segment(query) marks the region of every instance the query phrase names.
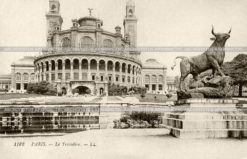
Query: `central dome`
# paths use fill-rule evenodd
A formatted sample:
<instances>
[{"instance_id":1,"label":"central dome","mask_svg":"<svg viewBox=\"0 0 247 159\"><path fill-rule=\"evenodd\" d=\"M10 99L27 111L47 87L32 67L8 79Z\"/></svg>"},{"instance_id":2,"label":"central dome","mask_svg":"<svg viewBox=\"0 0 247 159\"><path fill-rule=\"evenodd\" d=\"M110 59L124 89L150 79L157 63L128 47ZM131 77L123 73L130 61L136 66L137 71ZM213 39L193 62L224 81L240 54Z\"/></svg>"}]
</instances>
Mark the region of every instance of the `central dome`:
<instances>
[{"instance_id":1,"label":"central dome","mask_svg":"<svg viewBox=\"0 0 247 159\"><path fill-rule=\"evenodd\" d=\"M80 27L87 26L93 26L99 28L102 26L103 26L103 21L99 19L92 16L85 16L87 17L83 17L78 20L78 25L79 23Z\"/></svg>"}]
</instances>

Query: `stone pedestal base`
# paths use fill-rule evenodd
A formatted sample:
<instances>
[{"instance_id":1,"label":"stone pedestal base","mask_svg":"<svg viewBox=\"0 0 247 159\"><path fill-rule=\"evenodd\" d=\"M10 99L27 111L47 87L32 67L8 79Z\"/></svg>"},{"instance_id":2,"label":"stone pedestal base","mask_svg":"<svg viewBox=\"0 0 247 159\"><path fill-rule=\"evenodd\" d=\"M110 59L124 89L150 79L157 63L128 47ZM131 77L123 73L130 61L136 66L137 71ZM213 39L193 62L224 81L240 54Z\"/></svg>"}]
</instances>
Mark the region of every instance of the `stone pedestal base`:
<instances>
[{"instance_id":1,"label":"stone pedestal base","mask_svg":"<svg viewBox=\"0 0 247 159\"><path fill-rule=\"evenodd\" d=\"M234 100L232 104L230 101L222 101L218 104L211 101L211 103L204 103L202 104L210 106L210 111L206 112L193 112L194 103L193 106L188 106L185 111L177 111L166 113L163 118L163 124L170 130L170 134L176 137L181 138L239 138L243 138L247 137L247 114L242 111L242 110L235 107L229 111L225 111L224 106L222 102L226 102L225 105L228 108L234 105L235 101ZM222 108L222 112L220 109L218 108ZM217 111L212 111L215 109Z\"/></svg>"}]
</instances>

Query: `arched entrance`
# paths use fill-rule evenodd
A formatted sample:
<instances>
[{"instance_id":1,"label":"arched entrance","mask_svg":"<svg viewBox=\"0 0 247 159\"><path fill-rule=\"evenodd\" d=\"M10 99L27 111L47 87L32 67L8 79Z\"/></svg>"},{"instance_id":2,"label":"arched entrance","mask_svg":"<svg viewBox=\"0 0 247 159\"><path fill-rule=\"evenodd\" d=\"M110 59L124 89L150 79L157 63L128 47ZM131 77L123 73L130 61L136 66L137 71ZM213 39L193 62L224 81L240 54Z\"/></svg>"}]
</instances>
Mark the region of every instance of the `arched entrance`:
<instances>
[{"instance_id":1,"label":"arched entrance","mask_svg":"<svg viewBox=\"0 0 247 159\"><path fill-rule=\"evenodd\" d=\"M91 94L91 91L88 87L84 86L79 86L74 89L76 89L76 93L81 94Z\"/></svg>"},{"instance_id":2,"label":"arched entrance","mask_svg":"<svg viewBox=\"0 0 247 159\"><path fill-rule=\"evenodd\" d=\"M100 94L101 96L104 92L104 88L100 88Z\"/></svg>"}]
</instances>

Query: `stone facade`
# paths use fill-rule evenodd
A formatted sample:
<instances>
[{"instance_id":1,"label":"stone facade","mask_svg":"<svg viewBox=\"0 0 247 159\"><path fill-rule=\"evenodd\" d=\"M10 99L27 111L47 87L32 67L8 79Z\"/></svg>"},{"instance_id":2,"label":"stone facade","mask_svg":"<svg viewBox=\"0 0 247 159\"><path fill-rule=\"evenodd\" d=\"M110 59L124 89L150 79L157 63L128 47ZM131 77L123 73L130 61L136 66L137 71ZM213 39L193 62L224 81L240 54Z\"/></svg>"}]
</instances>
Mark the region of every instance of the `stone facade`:
<instances>
[{"instance_id":1,"label":"stone facade","mask_svg":"<svg viewBox=\"0 0 247 159\"><path fill-rule=\"evenodd\" d=\"M167 93L166 72L167 68L153 59L148 60L142 64L140 57L140 52L128 50L125 48L136 47L137 35L137 19L135 15L135 4L130 0L126 3L126 14L124 20L124 33L122 35L120 26L116 26L114 33L102 29L103 21L97 18L93 17L90 9L90 15L77 19L73 19L71 28L66 30L62 30L63 17L60 14L60 4L58 0L49 0L49 11L46 15L47 23L47 49L42 51L42 55L35 57L25 57L12 64L11 83L11 92L25 92L28 83L33 82L47 81L55 85L58 90L69 92L76 88L80 88L80 90L90 89L91 94L99 95L108 92L107 87L108 83L112 83L129 87L137 86L148 87L148 93ZM148 75L149 82L145 80Z\"/></svg>"},{"instance_id":2,"label":"stone facade","mask_svg":"<svg viewBox=\"0 0 247 159\"><path fill-rule=\"evenodd\" d=\"M35 81L34 64L33 66L34 57L30 56L25 56L25 57L13 63L12 62L11 69L12 67L11 74L11 87L10 92L14 92L21 93L26 92L27 87L28 83L34 83Z\"/></svg>"},{"instance_id":3,"label":"stone facade","mask_svg":"<svg viewBox=\"0 0 247 159\"><path fill-rule=\"evenodd\" d=\"M154 59L149 59L143 64L142 71L142 85L146 88L148 93L157 94L165 94L167 91L166 74L166 72L167 68L163 65L158 62Z\"/></svg>"},{"instance_id":4,"label":"stone facade","mask_svg":"<svg viewBox=\"0 0 247 159\"><path fill-rule=\"evenodd\" d=\"M11 75L0 75L0 92L6 92L10 89L11 85Z\"/></svg>"},{"instance_id":5,"label":"stone facade","mask_svg":"<svg viewBox=\"0 0 247 159\"><path fill-rule=\"evenodd\" d=\"M59 12L60 10L60 5L59 1L51 0L50 3L49 11L46 16L48 25L47 32L47 47L52 47L53 51L43 51L43 55L39 56L34 60L36 81L39 82L44 80L55 84L62 89L70 92L77 87L86 87L89 89L96 95L107 93L107 84L112 83L122 85L129 87L136 86L141 86L141 71L140 52L134 52L126 51L123 49L131 46L136 47L136 31L137 20L135 17L135 7L133 3L128 2L126 6L126 15L124 21L124 37L121 33L121 27L117 26L115 28L115 33L103 30L103 21L91 15L91 8L90 11L90 15L82 18L72 20L72 27L67 30L61 30L63 20ZM76 48L80 49L79 51L75 51Z\"/></svg>"}]
</instances>

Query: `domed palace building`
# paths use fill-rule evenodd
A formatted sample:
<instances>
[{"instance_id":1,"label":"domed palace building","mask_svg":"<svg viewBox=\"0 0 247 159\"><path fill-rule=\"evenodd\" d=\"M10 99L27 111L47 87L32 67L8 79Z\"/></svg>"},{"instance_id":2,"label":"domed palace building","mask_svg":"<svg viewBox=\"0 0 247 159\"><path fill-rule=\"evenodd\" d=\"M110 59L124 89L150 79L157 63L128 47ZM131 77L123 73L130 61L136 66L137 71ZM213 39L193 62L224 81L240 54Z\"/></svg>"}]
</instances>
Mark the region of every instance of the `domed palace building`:
<instances>
[{"instance_id":1,"label":"domed palace building","mask_svg":"<svg viewBox=\"0 0 247 159\"><path fill-rule=\"evenodd\" d=\"M27 83L36 82L47 81L57 87L57 90L65 93L71 93L76 87L80 94L89 93L95 95L108 94L108 83L113 83L118 85L127 86L128 88L136 86L141 87L146 87L149 93L159 93L163 94L167 91L166 76L166 67L158 62L154 59L148 59L143 65L140 59L141 52L137 51L131 51L127 48L135 48L137 45L137 19L135 13L135 5L132 0L129 0L126 5L126 14L123 21L123 32L120 26L116 26L114 32L110 32L103 29L103 21L91 15L92 9L89 9L89 16L73 19L70 29L62 30L63 17L60 14L60 4L58 0L49 0L49 10L46 15L47 23L47 49L43 50L41 55L35 58L29 57L25 57L12 65L11 86L11 91L21 92L26 91ZM23 64L26 60L27 64ZM30 60L33 61L30 65ZM20 64L21 66L16 69Z\"/></svg>"}]
</instances>

